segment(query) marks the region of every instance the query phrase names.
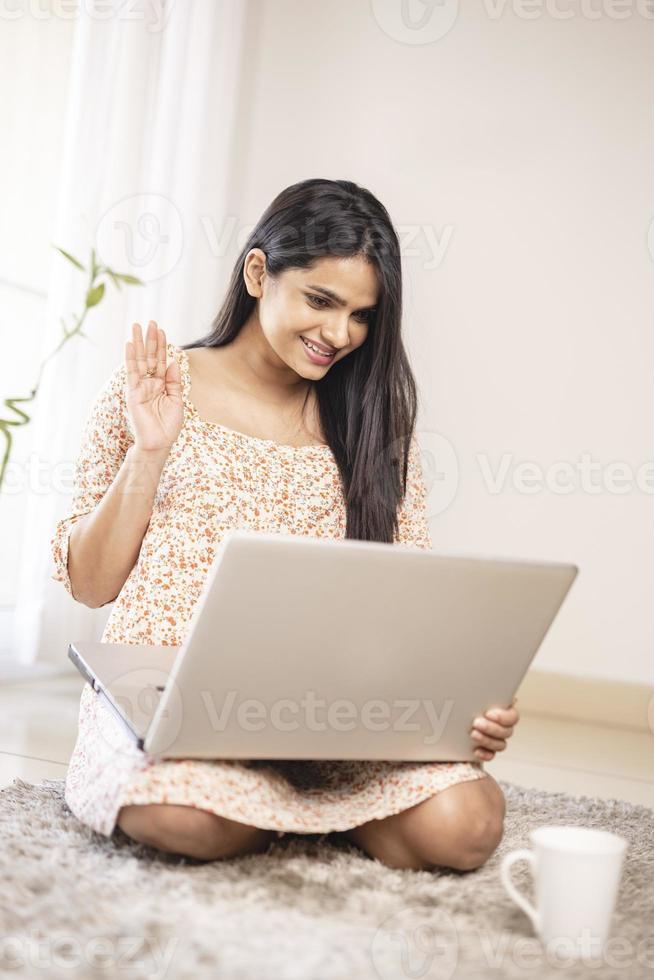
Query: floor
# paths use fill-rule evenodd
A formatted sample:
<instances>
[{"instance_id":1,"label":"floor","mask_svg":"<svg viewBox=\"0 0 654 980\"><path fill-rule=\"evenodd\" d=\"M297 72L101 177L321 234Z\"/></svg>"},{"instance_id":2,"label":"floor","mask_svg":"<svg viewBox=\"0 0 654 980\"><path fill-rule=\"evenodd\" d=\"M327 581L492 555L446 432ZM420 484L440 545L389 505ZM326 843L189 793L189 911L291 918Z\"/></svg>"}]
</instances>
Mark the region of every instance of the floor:
<instances>
[{"instance_id":1,"label":"floor","mask_svg":"<svg viewBox=\"0 0 654 980\"><path fill-rule=\"evenodd\" d=\"M523 712L506 751L485 766L495 778L550 791L620 799L654 808L654 767L652 763L652 734L634 729L594 725ZM84 681L76 675L6 683L0 689L0 787L9 785L16 776L32 783L47 779L64 779L76 737L79 700Z\"/></svg>"}]
</instances>

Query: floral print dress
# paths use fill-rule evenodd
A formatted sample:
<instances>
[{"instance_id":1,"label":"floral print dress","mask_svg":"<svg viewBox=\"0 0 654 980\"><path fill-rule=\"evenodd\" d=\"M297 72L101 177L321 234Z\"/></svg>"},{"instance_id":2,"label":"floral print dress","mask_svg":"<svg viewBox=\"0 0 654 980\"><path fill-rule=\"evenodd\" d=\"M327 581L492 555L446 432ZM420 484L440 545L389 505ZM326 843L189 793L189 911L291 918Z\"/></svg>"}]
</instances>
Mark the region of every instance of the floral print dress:
<instances>
[{"instance_id":1,"label":"floral print dress","mask_svg":"<svg viewBox=\"0 0 654 980\"><path fill-rule=\"evenodd\" d=\"M185 421L162 470L150 520L136 561L113 605L100 642L180 646L223 534L231 527L340 539L345 537L345 505L337 464L328 445L294 447L241 433L201 418L190 399L190 376L186 351L169 342L166 354L180 363ZM156 760L141 750L87 682L81 695L77 738L65 781L65 802L80 820L104 836L112 835L120 808L128 804L168 803L195 806L236 821L279 832L316 833L340 831L405 810L456 783L487 777L482 762L410 762L350 760ZM57 522L51 544L55 578L73 596L67 567L69 534L77 521L97 506L117 473L134 438L125 398L125 364L115 369L98 394L88 416L75 469L75 487L69 514ZM410 451L407 492L399 510L399 527L395 542L418 548L431 549L419 446L414 436Z\"/></svg>"}]
</instances>

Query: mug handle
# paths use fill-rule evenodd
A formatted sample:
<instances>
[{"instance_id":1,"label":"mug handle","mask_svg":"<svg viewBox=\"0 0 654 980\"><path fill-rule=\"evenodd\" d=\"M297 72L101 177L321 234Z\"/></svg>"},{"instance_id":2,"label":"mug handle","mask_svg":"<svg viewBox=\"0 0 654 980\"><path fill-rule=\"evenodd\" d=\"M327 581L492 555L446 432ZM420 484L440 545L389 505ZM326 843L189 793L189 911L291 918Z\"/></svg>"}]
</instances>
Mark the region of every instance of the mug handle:
<instances>
[{"instance_id":1,"label":"mug handle","mask_svg":"<svg viewBox=\"0 0 654 980\"><path fill-rule=\"evenodd\" d=\"M509 895L514 901L529 917L537 933L540 931L540 919L537 911L533 906L514 885L511 876L512 865L518 860L528 860L533 873L535 869L535 856L532 850L526 849L517 849L505 856L502 862L500 871L502 883Z\"/></svg>"}]
</instances>

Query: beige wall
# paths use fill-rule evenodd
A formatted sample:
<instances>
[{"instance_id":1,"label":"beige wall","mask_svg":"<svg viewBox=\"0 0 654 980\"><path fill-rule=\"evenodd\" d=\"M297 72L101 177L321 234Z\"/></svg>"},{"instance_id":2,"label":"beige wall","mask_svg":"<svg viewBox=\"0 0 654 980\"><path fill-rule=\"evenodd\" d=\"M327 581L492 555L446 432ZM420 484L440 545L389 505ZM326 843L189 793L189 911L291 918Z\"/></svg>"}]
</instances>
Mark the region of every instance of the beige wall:
<instances>
[{"instance_id":1,"label":"beige wall","mask_svg":"<svg viewBox=\"0 0 654 980\"><path fill-rule=\"evenodd\" d=\"M428 467L441 448L445 481L433 481L431 527L435 548L446 551L574 561L581 571L534 663L544 669L650 683L654 681L654 630L650 599L654 575L654 463L649 466L648 493L637 487L637 469L653 459L654 262L647 246L648 227L654 217L653 22L633 5L630 18L616 20L610 3L595 1L596 21L578 11L565 20L547 11L573 9L565 0L543 6L540 17L525 20L517 5L463 4L450 30L432 43L408 44L392 17L399 3L302 0L253 3L248 71L243 88L234 207L243 223L252 222L281 187L310 176L352 179L376 192L405 233L406 335L422 394L421 435ZM547 489L557 461L573 467L569 494ZM598 493L588 492L580 468L585 453L597 466ZM493 494L482 461L495 473L504 456L509 465L505 484ZM540 481L524 480L541 490L526 494L515 468L530 460ZM446 2L435 14L447 18L457 8ZM627 483L609 465L626 463ZM428 8L416 2L413 16Z\"/></svg>"}]
</instances>

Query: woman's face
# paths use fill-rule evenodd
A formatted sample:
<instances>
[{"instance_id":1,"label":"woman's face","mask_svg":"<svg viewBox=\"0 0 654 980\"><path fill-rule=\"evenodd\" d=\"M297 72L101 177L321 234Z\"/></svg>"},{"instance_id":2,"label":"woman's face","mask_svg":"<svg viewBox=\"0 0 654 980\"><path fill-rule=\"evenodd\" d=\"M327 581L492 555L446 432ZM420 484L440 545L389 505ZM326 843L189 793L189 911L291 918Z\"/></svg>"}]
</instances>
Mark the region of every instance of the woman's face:
<instances>
[{"instance_id":1,"label":"woman's face","mask_svg":"<svg viewBox=\"0 0 654 980\"><path fill-rule=\"evenodd\" d=\"M270 278L265 269L265 252L253 248L246 258L244 272L249 293L259 297L258 316L262 334L276 355L299 375L307 379L319 380L336 360L340 360L362 345L366 339L378 300L378 280L373 266L361 257L325 257L317 261L311 269L288 269L275 280ZM327 353L319 354L310 348L309 343Z\"/></svg>"}]
</instances>

